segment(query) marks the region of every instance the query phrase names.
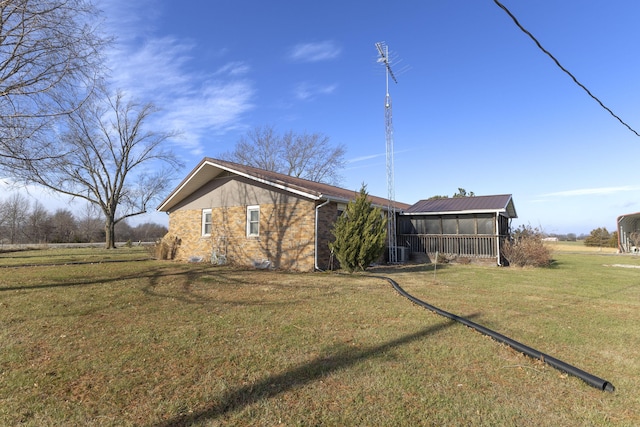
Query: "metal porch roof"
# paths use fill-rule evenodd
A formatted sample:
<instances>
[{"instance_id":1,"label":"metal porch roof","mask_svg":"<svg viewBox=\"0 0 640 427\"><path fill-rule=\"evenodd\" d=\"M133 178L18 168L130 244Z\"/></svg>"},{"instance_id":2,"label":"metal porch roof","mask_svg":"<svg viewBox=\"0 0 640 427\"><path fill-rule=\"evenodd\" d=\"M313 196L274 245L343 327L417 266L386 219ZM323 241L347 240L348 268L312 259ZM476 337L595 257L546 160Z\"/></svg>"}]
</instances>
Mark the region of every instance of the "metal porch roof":
<instances>
[{"instance_id":1,"label":"metal porch roof","mask_svg":"<svg viewBox=\"0 0 640 427\"><path fill-rule=\"evenodd\" d=\"M403 215L414 215L421 214L432 215L445 214L476 213L481 213L498 212L509 218L517 218L517 214L514 205L512 195L508 194L498 195L463 197L449 198L427 199L421 200L414 204L404 211Z\"/></svg>"}]
</instances>

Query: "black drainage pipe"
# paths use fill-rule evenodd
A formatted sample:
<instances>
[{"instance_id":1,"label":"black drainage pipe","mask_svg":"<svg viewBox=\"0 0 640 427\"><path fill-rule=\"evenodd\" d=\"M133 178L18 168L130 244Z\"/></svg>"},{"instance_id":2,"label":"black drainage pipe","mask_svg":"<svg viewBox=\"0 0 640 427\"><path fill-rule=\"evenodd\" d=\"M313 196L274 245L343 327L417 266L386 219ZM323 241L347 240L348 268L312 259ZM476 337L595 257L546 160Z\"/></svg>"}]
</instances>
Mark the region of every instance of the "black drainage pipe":
<instances>
[{"instance_id":1,"label":"black drainage pipe","mask_svg":"<svg viewBox=\"0 0 640 427\"><path fill-rule=\"evenodd\" d=\"M611 383L605 380L530 347L467 319L440 309L412 296L403 289L392 279L384 277L394 288L399 293L414 303L447 318L458 322L494 339L499 342L503 343L520 352L533 358L538 359L559 370L580 378L588 384L603 391L613 392L615 388Z\"/></svg>"}]
</instances>

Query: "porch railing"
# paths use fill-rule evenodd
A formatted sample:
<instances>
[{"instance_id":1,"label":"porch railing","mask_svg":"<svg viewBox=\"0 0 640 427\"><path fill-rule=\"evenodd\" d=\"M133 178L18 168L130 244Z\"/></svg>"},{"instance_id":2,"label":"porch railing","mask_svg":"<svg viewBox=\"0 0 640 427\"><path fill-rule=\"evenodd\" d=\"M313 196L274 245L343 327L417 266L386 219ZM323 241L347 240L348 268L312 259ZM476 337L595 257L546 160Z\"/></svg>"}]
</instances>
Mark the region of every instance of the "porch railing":
<instances>
[{"instance_id":1,"label":"porch railing","mask_svg":"<svg viewBox=\"0 0 640 427\"><path fill-rule=\"evenodd\" d=\"M500 236L494 235L458 235L413 234L398 234L397 241L399 246L408 246L411 252L435 254L436 252L442 254L473 258L497 258L497 243Z\"/></svg>"}]
</instances>

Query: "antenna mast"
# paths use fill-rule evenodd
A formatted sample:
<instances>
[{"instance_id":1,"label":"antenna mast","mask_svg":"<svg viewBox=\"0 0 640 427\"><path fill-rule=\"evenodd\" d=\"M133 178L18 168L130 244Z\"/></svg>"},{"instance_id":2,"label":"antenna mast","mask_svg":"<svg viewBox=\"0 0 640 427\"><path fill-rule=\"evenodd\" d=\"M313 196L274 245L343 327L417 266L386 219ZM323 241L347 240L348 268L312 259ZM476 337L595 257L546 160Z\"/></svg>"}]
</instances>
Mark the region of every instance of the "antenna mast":
<instances>
[{"instance_id":1,"label":"antenna mast","mask_svg":"<svg viewBox=\"0 0 640 427\"><path fill-rule=\"evenodd\" d=\"M389 263L393 264L398 262L397 252L396 225L395 191L394 184L394 146L392 116L392 107L391 98L389 92L389 77L391 77L396 84L397 82L390 65L390 61L388 53L388 46L383 42L379 42L375 44L379 54L378 62L384 64L386 73L385 119L386 151L386 168L388 192L388 206L387 213L388 217L387 226L387 233L389 256Z\"/></svg>"}]
</instances>

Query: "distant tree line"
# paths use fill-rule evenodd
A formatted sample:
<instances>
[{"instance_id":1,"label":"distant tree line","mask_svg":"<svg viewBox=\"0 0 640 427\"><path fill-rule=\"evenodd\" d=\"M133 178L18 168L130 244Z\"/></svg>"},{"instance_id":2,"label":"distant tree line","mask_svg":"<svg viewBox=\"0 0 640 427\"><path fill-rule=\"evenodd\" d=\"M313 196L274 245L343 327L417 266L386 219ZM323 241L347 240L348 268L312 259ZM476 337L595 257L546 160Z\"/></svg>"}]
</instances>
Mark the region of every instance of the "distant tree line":
<instances>
[{"instance_id":1,"label":"distant tree line","mask_svg":"<svg viewBox=\"0 0 640 427\"><path fill-rule=\"evenodd\" d=\"M559 241L565 241L574 242L580 240L584 240L585 236L587 235L583 234L578 235L574 233L561 234L555 233L548 233L544 235L546 236L545 237L555 238Z\"/></svg>"},{"instance_id":2,"label":"distant tree line","mask_svg":"<svg viewBox=\"0 0 640 427\"><path fill-rule=\"evenodd\" d=\"M585 246L596 247L618 247L618 235L617 231L609 232L606 227L600 227L592 230L588 235L583 233L583 234L577 235L574 233L560 234L552 233L544 235L547 237L555 238L559 241L582 241Z\"/></svg>"},{"instance_id":3,"label":"distant tree line","mask_svg":"<svg viewBox=\"0 0 640 427\"><path fill-rule=\"evenodd\" d=\"M51 213L42 203L36 201L32 203L28 198L19 193L15 193L0 202L0 243L4 244L51 243L88 243L105 242L105 219L93 205L87 205L77 213L65 208L60 208ZM122 242L153 241L162 237L167 233L166 226L154 223L145 223L132 227L126 221L122 221L117 224L115 231L117 240Z\"/></svg>"}]
</instances>

